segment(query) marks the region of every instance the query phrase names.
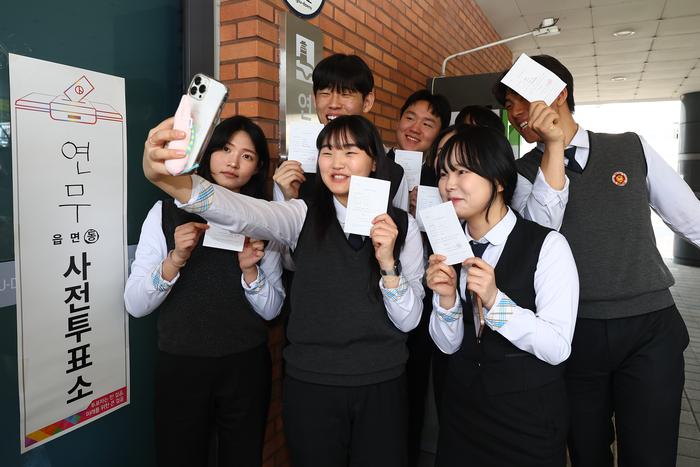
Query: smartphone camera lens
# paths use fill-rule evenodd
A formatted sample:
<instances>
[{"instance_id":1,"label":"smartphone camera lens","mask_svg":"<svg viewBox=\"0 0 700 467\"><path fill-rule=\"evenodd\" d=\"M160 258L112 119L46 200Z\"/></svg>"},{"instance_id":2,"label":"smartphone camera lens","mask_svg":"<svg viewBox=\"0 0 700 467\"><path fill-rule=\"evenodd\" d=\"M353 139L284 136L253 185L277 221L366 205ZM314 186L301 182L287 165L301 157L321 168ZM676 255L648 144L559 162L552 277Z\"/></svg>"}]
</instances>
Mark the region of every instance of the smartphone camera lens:
<instances>
[{"instance_id":1,"label":"smartphone camera lens","mask_svg":"<svg viewBox=\"0 0 700 467\"><path fill-rule=\"evenodd\" d=\"M202 94L204 94L206 90L206 86L205 85L201 85L200 87L199 85L199 92Z\"/></svg>"},{"instance_id":2,"label":"smartphone camera lens","mask_svg":"<svg viewBox=\"0 0 700 467\"><path fill-rule=\"evenodd\" d=\"M198 85L200 84L202 80L200 76L196 76L198 77L195 77L194 82L197 86Z\"/></svg>"},{"instance_id":3,"label":"smartphone camera lens","mask_svg":"<svg viewBox=\"0 0 700 467\"><path fill-rule=\"evenodd\" d=\"M190 90L190 94L195 95L197 92L197 87L192 87Z\"/></svg>"}]
</instances>

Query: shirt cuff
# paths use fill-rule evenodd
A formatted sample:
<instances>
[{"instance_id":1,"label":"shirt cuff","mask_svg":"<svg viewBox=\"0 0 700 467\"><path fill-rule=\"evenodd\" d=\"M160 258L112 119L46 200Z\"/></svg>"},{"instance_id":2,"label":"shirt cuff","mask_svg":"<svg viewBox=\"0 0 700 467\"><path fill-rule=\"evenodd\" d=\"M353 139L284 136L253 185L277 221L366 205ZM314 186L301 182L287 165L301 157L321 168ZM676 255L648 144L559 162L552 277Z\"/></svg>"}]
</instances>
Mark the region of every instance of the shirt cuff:
<instances>
[{"instance_id":1,"label":"shirt cuff","mask_svg":"<svg viewBox=\"0 0 700 467\"><path fill-rule=\"evenodd\" d=\"M503 327L514 313L514 309L518 306L505 294L499 291L495 305L484 317L486 325L494 331L496 331Z\"/></svg>"},{"instance_id":2,"label":"shirt cuff","mask_svg":"<svg viewBox=\"0 0 700 467\"><path fill-rule=\"evenodd\" d=\"M262 268L261 268L256 264L258 275L255 281L254 281L248 286L245 281L243 273L241 276L241 282L246 294L253 295L259 294L264 287L266 283L266 276Z\"/></svg>"},{"instance_id":3,"label":"shirt cuff","mask_svg":"<svg viewBox=\"0 0 700 467\"><path fill-rule=\"evenodd\" d=\"M200 177L195 177L192 182L199 180L196 190L196 197L194 193L195 189L193 189L193 200L187 204L183 205L177 205L187 212L194 213L201 213L208 210L214 198L214 188L210 182Z\"/></svg>"},{"instance_id":4,"label":"shirt cuff","mask_svg":"<svg viewBox=\"0 0 700 467\"><path fill-rule=\"evenodd\" d=\"M532 196L540 205L545 206L552 204L557 204L563 208L568 203L569 181L568 177L565 177L565 187L561 190L555 190L548 184L540 167L538 170L532 190Z\"/></svg>"},{"instance_id":5,"label":"shirt cuff","mask_svg":"<svg viewBox=\"0 0 700 467\"><path fill-rule=\"evenodd\" d=\"M408 282L405 277L402 272L399 277L397 287L389 289L384 287L383 279L380 279L380 289L384 298L395 302L400 300L406 293L408 289Z\"/></svg>"},{"instance_id":6,"label":"shirt cuff","mask_svg":"<svg viewBox=\"0 0 700 467\"><path fill-rule=\"evenodd\" d=\"M449 323L453 322L457 320L462 316L463 312L463 305L461 299L457 296L455 301L455 305L451 309L446 310L439 306L434 303L434 308L438 319L444 322ZM435 293L434 296L438 296Z\"/></svg>"},{"instance_id":7,"label":"shirt cuff","mask_svg":"<svg viewBox=\"0 0 700 467\"><path fill-rule=\"evenodd\" d=\"M162 278L162 262L155 267L151 273L151 278L153 282L154 289L162 292L166 292L171 288L175 281L175 279L179 276L179 272L172 281L168 281Z\"/></svg>"}]
</instances>

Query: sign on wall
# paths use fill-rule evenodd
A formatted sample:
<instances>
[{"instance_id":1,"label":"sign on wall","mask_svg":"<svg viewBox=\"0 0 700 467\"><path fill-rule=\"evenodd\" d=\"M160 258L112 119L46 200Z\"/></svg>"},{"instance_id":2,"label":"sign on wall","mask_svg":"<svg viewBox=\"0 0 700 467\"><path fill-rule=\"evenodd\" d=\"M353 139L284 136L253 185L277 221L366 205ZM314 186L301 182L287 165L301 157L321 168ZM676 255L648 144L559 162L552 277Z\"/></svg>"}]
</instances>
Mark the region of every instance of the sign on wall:
<instances>
[{"instance_id":1,"label":"sign on wall","mask_svg":"<svg viewBox=\"0 0 700 467\"><path fill-rule=\"evenodd\" d=\"M128 322L124 309L123 294L126 277L126 160L125 84L122 78L11 54L9 58L13 153L14 211L21 447L24 452L105 415L129 402Z\"/></svg>"},{"instance_id":2,"label":"sign on wall","mask_svg":"<svg viewBox=\"0 0 700 467\"><path fill-rule=\"evenodd\" d=\"M286 5L299 17L307 19L313 18L319 14L326 0L284 0Z\"/></svg>"},{"instance_id":3,"label":"sign on wall","mask_svg":"<svg viewBox=\"0 0 700 467\"><path fill-rule=\"evenodd\" d=\"M289 153L290 127L292 122L301 123L319 123L312 97L313 92L312 75L315 66L323 57L323 34L321 30L285 12L280 18L280 128L280 158L285 160Z\"/></svg>"}]
</instances>

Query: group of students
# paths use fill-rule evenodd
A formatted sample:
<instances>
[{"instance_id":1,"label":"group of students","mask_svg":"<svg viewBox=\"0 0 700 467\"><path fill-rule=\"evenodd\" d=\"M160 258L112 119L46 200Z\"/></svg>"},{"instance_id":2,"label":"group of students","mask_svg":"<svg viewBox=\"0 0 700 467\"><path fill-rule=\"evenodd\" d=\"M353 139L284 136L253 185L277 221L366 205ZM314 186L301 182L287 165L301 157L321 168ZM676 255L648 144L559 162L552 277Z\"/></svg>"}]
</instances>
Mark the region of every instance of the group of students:
<instances>
[{"instance_id":1,"label":"group of students","mask_svg":"<svg viewBox=\"0 0 700 467\"><path fill-rule=\"evenodd\" d=\"M295 161L286 161L275 171L273 201L268 201L269 152L263 132L246 117L232 117L218 125L196 175L172 177L163 161L185 155L163 145L186 136L166 120L149 132L142 165L147 178L175 199L157 203L146 218L125 294L127 310L136 317L146 315L162 304L158 322L160 357L156 368L154 411L158 465L206 465L210 441L216 432L219 465L260 465L270 388L270 359L263 320L277 317L285 298L281 265L296 271L287 291L291 307L286 334L282 419L292 466L415 466L430 361L440 421L436 466L565 466L568 450L574 466L611 466L614 412L620 465L674 465L683 378L683 353L689 334L667 290L674 281L656 249L649 217L649 205L679 234L700 246L700 203L672 169L636 134L605 135L586 132L573 121L573 78L562 64L548 56L532 57L568 84L552 105L528 101L498 82L493 91L519 133L539 147L516 162L499 118L487 109L470 107L451 128L448 100L424 90L412 95L401 110L395 148L385 148L376 127L361 115L370 111L374 102L372 73L360 57L338 54L322 59L313 72L313 101L323 128L317 139L317 174L306 174ZM415 222L416 192L408 192L402 169L392 160L395 149L422 151L425 157L421 183L437 186L444 201L451 201L475 255L459 265L444 264L446 257L433 253ZM376 217L368 237L343 233L351 176L391 180L392 190L386 213ZM247 236L244 250L237 253L202 246L208 223ZM486 324L480 337L474 330L472 294L480 296Z\"/></svg>"}]
</instances>

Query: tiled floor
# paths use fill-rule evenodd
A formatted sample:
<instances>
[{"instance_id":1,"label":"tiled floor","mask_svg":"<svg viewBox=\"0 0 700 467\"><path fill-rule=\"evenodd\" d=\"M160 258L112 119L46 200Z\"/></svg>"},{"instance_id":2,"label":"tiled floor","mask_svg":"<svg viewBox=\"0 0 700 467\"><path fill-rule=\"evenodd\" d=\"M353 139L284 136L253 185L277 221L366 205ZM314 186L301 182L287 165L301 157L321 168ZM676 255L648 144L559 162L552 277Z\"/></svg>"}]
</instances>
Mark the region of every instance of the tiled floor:
<instances>
[{"instance_id":1,"label":"tiled floor","mask_svg":"<svg viewBox=\"0 0 700 467\"><path fill-rule=\"evenodd\" d=\"M666 260L668 266L676 280L675 286L671 289L677 306L688 328L690 336L690 344L685 353L686 379L682 407L677 463L677 467L700 467L700 303L700 268L678 265Z\"/></svg>"},{"instance_id":2,"label":"tiled floor","mask_svg":"<svg viewBox=\"0 0 700 467\"><path fill-rule=\"evenodd\" d=\"M687 325L690 336L690 346L685 350L686 380L682 404L678 445L677 467L700 467L700 267L694 267L679 265L672 262L672 239L661 228L657 232L657 244L667 265L675 277L676 283L671 289L676 304ZM437 426L426 426L422 446L433 448L437 433ZM434 453L423 451L418 467L432 467L434 463ZM432 419L428 415L427 420Z\"/></svg>"}]
</instances>

